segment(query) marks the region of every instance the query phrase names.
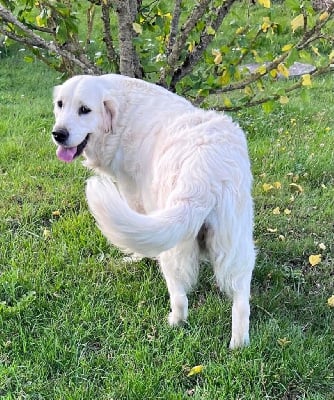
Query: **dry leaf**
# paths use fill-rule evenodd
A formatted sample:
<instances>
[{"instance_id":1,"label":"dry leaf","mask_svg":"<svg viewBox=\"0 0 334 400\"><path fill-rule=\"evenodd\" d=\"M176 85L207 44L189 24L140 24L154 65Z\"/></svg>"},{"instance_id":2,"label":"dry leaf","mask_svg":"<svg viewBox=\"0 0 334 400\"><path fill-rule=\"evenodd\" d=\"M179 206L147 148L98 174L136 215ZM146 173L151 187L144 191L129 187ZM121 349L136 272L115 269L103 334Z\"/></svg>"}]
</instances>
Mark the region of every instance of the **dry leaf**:
<instances>
[{"instance_id":1,"label":"dry leaf","mask_svg":"<svg viewBox=\"0 0 334 400\"><path fill-rule=\"evenodd\" d=\"M332 296L328 298L327 302L328 306L333 308L334 306L334 295L332 295Z\"/></svg>"},{"instance_id":2,"label":"dry leaf","mask_svg":"<svg viewBox=\"0 0 334 400\"><path fill-rule=\"evenodd\" d=\"M311 75L309 74L305 74L303 75L302 76L302 85L305 86L312 86Z\"/></svg>"},{"instance_id":3,"label":"dry leaf","mask_svg":"<svg viewBox=\"0 0 334 400\"><path fill-rule=\"evenodd\" d=\"M290 74L288 68L282 63L280 64L279 64L277 68L278 72L286 78L288 78Z\"/></svg>"},{"instance_id":4,"label":"dry leaf","mask_svg":"<svg viewBox=\"0 0 334 400\"><path fill-rule=\"evenodd\" d=\"M309 264L310 262L311 266L315 266L319 264L321 261L321 254L318 254L314 255L313 254L309 256Z\"/></svg>"},{"instance_id":5,"label":"dry leaf","mask_svg":"<svg viewBox=\"0 0 334 400\"><path fill-rule=\"evenodd\" d=\"M258 0L258 3L261 5L266 8L270 8L271 7L271 3L270 0Z\"/></svg>"},{"instance_id":6,"label":"dry leaf","mask_svg":"<svg viewBox=\"0 0 334 400\"><path fill-rule=\"evenodd\" d=\"M289 341L286 337L282 338L279 338L277 341L277 342L280 346L284 347L291 343L290 339Z\"/></svg>"},{"instance_id":7,"label":"dry leaf","mask_svg":"<svg viewBox=\"0 0 334 400\"><path fill-rule=\"evenodd\" d=\"M291 44L288 44L284 46L283 45L282 50L283 52L290 51L293 47L295 45Z\"/></svg>"},{"instance_id":8,"label":"dry leaf","mask_svg":"<svg viewBox=\"0 0 334 400\"><path fill-rule=\"evenodd\" d=\"M51 238L51 231L45 228L43 231L43 235L44 239L48 239Z\"/></svg>"},{"instance_id":9,"label":"dry leaf","mask_svg":"<svg viewBox=\"0 0 334 400\"><path fill-rule=\"evenodd\" d=\"M319 20L322 21L326 20L327 18L328 20L329 14L326 10L325 12L324 12L319 16Z\"/></svg>"},{"instance_id":10,"label":"dry leaf","mask_svg":"<svg viewBox=\"0 0 334 400\"><path fill-rule=\"evenodd\" d=\"M187 375L189 377L195 375L196 375L202 372L204 368L203 365L198 365L191 368L191 369Z\"/></svg>"},{"instance_id":11,"label":"dry leaf","mask_svg":"<svg viewBox=\"0 0 334 400\"><path fill-rule=\"evenodd\" d=\"M298 28L305 26L304 25L304 16L303 14L299 14L298 16L294 18L291 22L291 26L294 33Z\"/></svg>"},{"instance_id":12,"label":"dry leaf","mask_svg":"<svg viewBox=\"0 0 334 400\"><path fill-rule=\"evenodd\" d=\"M279 215L280 213L280 208L279 207L275 207L277 208L273 209L272 213L275 215Z\"/></svg>"},{"instance_id":13,"label":"dry leaf","mask_svg":"<svg viewBox=\"0 0 334 400\"><path fill-rule=\"evenodd\" d=\"M264 183L262 186L263 191L266 192L267 192L273 189L274 187L272 184Z\"/></svg>"},{"instance_id":14,"label":"dry leaf","mask_svg":"<svg viewBox=\"0 0 334 400\"><path fill-rule=\"evenodd\" d=\"M302 193L303 191L303 190L302 186L295 183L290 183L292 184L289 184L290 189L297 192Z\"/></svg>"}]
</instances>

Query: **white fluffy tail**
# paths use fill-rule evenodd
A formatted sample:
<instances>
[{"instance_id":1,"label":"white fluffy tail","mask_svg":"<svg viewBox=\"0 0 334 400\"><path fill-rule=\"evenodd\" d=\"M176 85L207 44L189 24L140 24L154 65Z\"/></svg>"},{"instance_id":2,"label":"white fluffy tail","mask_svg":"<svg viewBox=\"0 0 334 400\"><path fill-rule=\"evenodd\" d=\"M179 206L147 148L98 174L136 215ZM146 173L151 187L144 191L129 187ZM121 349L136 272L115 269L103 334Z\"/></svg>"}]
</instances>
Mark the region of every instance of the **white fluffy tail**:
<instances>
[{"instance_id":1,"label":"white fluffy tail","mask_svg":"<svg viewBox=\"0 0 334 400\"><path fill-rule=\"evenodd\" d=\"M143 256L154 257L162 252L172 248L178 243L186 239L195 238L198 232L210 210L187 202L181 202L174 206L151 213L147 215L138 213L130 208L124 199L123 200L113 182L108 177L92 177L87 181L86 192L89 207L96 220L98 225L102 232L110 242L124 250L145 255Z\"/></svg>"}]
</instances>

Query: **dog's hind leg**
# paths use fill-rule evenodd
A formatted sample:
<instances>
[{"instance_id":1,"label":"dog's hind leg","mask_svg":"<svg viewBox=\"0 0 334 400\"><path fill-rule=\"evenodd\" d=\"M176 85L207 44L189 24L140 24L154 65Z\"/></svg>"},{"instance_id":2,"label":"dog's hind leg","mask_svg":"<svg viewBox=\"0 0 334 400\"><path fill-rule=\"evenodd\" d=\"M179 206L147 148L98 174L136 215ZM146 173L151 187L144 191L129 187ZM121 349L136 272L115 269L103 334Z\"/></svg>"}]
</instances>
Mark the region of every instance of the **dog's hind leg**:
<instances>
[{"instance_id":1,"label":"dog's hind leg","mask_svg":"<svg viewBox=\"0 0 334 400\"><path fill-rule=\"evenodd\" d=\"M255 260L255 252L252 240L251 235L247 238L247 231L245 228L243 237L233 236L229 237L221 234L214 233L208 243L209 254L212 261L217 282L221 290L225 292L232 300L232 334L229 346L232 349L241 347L249 344L249 325L250 307L249 303L251 278Z\"/></svg>"},{"instance_id":2,"label":"dog's hind leg","mask_svg":"<svg viewBox=\"0 0 334 400\"><path fill-rule=\"evenodd\" d=\"M172 249L164 252L160 254L159 259L162 272L166 281L170 297L171 311L168 318L168 321L171 326L177 325L187 320L188 312L188 303L187 294L197 281L199 268L199 250L197 242L194 239L181 243Z\"/></svg>"}]
</instances>

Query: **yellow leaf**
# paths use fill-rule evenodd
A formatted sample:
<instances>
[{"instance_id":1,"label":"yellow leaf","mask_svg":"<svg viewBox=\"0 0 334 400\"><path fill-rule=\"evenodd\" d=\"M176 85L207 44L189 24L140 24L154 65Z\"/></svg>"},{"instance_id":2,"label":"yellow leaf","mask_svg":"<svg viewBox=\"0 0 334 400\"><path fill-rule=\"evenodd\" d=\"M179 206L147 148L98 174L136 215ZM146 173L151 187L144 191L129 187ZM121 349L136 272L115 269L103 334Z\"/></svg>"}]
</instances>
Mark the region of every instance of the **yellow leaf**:
<instances>
[{"instance_id":1,"label":"yellow leaf","mask_svg":"<svg viewBox=\"0 0 334 400\"><path fill-rule=\"evenodd\" d=\"M304 16L303 14L299 14L298 16L294 18L291 22L291 26L294 33L298 28L305 26L304 25Z\"/></svg>"},{"instance_id":2,"label":"yellow leaf","mask_svg":"<svg viewBox=\"0 0 334 400\"><path fill-rule=\"evenodd\" d=\"M231 79L230 74L228 70L224 70L222 74L219 78L219 83L224 86L225 85L229 83Z\"/></svg>"},{"instance_id":3,"label":"yellow leaf","mask_svg":"<svg viewBox=\"0 0 334 400\"><path fill-rule=\"evenodd\" d=\"M272 233L276 233L277 232L277 228L267 228L267 232Z\"/></svg>"},{"instance_id":4,"label":"yellow leaf","mask_svg":"<svg viewBox=\"0 0 334 400\"><path fill-rule=\"evenodd\" d=\"M52 212L52 216L59 217L60 215L60 211L58 210L56 210Z\"/></svg>"},{"instance_id":5,"label":"yellow leaf","mask_svg":"<svg viewBox=\"0 0 334 400\"><path fill-rule=\"evenodd\" d=\"M280 104L281 104L283 105L288 103L289 102L289 98L286 96L280 96L279 100Z\"/></svg>"},{"instance_id":6,"label":"yellow leaf","mask_svg":"<svg viewBox=\"0 0 334 400\"><path fill-rule=\"evenodd\" d=\"M276 189L281 189L282 186L280 182L278 181L277 181L273 183L273 185L275 188Z\"/></svg>"},{"instance_id":7,"label":"yellow leaf","mask_svg":"<svg viewBox=\"0 0 334 400\"><path fill-rule=\"evenodd\" d=\"M267 32L268 30L271 26L271 22L269 17L264 17L263 20L263 24L262 22L261 28L263 32Z\"/></svg>"},{"instance_id":8,"label":"yellow leaf","mask_svg":"<svg viewBox=\"0 0 334 400\"><path fill-rule=\"evenodd\" d=\"M332 296L328 298L327 302L328 306L333 308L334 306L334 295L332 295Z\"/></svg>"},{"instance_id":9,"label":"yellow leaf","mask_svg":"<svg viewBox=\"0 0 334 400\"><path fill-rule=\"evenodd\" d=\"M245 94L249 96L252 96L253 92L250 86L246 86L244 90Z\"/></svg>"},{"instance_id":10,"label":"yellow leaf","mask_svg":"<svg viewBox=\"0 0 334 400\"><path fill-rule=\"evenodd\" d=\"M305 74L303 75L302 76L302 85L305 86L312 86L311 75L309 74Z\"/></svg>"},{"instance_id":11,"label":"yellow leaf","mask_svg":"<svg viewBox=\"0 0 334 400\"><path fill-rule=\"evenodd\" d=\"M282 51L285 52L289 51L293 48L293 44L288 44L282 47Z\"/></svg>"},{"instance_id":12,"label":"yellow leaf","mask_svg":"<svg viewBox=\"0 0 334 400\"><path fill-rule=\"evenodd\" d=\"M212 26L208 26L206 29L207 34L211 35L215 35L216 32Z\"/></svg>"},{"instance_id":13,"label":"yellow leaf","mask_svg":"<svg viewBox=\"0 0 334 400\"><path fill-rule=\"evenodd\" d=\"M204 368L203 365L198 365L191 368L191 369L187 375L188 377L198 374L202 372Z\"/></svg>"},{"instance_id":14,"label":"yellow leaf","mask_svg":"<svg viewBox=\"0 0 334 400\"><path fill-rule=\"evenodd\" d=\"M238 35L242 34L244 31L244 27L239 27L238 29L237 27L236 34Z\"/></svg>"},{"instance_id":15,"label":"yellow leaf","mask_svg":"<svg viewBox=\"0 0 334 400\"><path fill-rule=\"evenodd\" d=\"M274 69L270 71L270 74L272 78L276 78L278 74L278 73L277 69Z\"/></svg>"},{"instance_id":16,"label":"yellow leaf","mask_svg":"<svg viewBox=\"0 0 334 400\"><path fill-rule=\"evenodd\" d=\"M282 63L280 63L277 68L278 72L286 78L288 78L290 74L289 71L286 66Z\"/></svg>"},{"instance_id":17,"label":"yellow leaf","mask_svg":"<svg viewBox=\"0 0 334 400\"><path fill-rule=\"evenodd\" d=\"M230 99L226 97L224 97L223 102L225 106L225 107L230 108L232 107L232 103Z\"/></svg>"},{"instance_id":18,"label":"yellow leaf","mask_svg":"<svg viewBox=\"0 0 334 400\"><path fill-rule=\"evenodd\" d=\"M265 65L263 65L259 66L256 70L256 72L262 74L260 75L264 75L266 73L267 69Z\"/></svg>"},{"instance_id":19,"label":"yellow leaf","mask_svg":"<svg viewBox=\"0 0 334 400\"><path fill-rule=\"evenodd\" d=\"M48 239L51 238L51 231L45 228L43 231L43 235L44 239Z\"/></svg>"},{"instance_id":20,"label":"yellow leaf","mask_svg":"<svg viewBox=\"0 0 334 400\"><path fill-rule=\"evenodd\" d=\"M311 46L312 51L318 56L320 56L320 54L318 48L314 46Z\"/></svg>"},{"instance_id":21,"label":"yellow leaf","mask_svg":"<svg viewBox=\"0 0 334 400\"><path fill-rule=\"evenodd\" d=\"M291 210L286 208L284 211L284 214L289 215L291 214Z\"/></svg>"},{"instance_id":22,"label":"yellow leaf","mask_svg":"<svg viewBox=\"0 0 334 400\"><path fill-rule=\"evenodd\" d=\"M222 61L222 56L221 52L217 49L213 49L211 54L215 56L214 61L214 62L216 65L221 63Z\"/></svg>"},{"instance_id":23,"label":"yellow leaf","mask_svg":"<svg viewBox=\"0 0 334 400\"><path fill-rule=\"evenodd\" d=\"M325 12L324 12L319 16L319 20L321 21L325 21L327 18L328 20L329 14L326 10Z\"/></svg>"},{"instance_id":24,"label":"yellow leaf","mask_svg":"<svg viewBox=\"0 0 334 400\"><path fill-rule=\"evenodd\" d=\"M267 192L273 189L274 187L272 184L264 183L262 186L263 191L266 192Z\"/></svg>"},{"instance_id":25,"label":"yellow leaf","mask_svg":"<svg viewBox=\"0 0 334 400\"><path fill-rule=\"evenodd\" d=\"M309 264L310 262L311 266L315 266L319 264L321 261L321 254L318 254L314 255L313 254L309 256Z\"/></svg>"},{"instance_id":26,"label":"yellow leaf","mask_svg":"<svg viewBox=\"0 0 334 400\"><path fill-rule=\"evenodd\" d=\"M279 215L280 213L280 208L279 207L275 207L277 208L273 209L272 213L275 215Z\"/></svg>"},{"instance_id":27,"label":"yellow leaf","mask_svg":"<svg viewBox=\"0 0 334 400\"><path fill-rule=\"evenodd\" d=\"M195 41L191 41L188 46L188 50L191 54L192 53L195 47Z\"/></svg>"},{"instance_id":28,"label":"yellow leaf","mask_svg":"<svg viewBox=\"0 0 334 400\"><path fill-rule=\"evenodd\" d=\"M295 183L290 183L292 184L289 184L290 189L297 192L302 193L303 191L303 190L302 186Z\"/></svg>"},{"instance_id":29,"label":"yellow leaf","mask_svg":"<svg viewBox=\"0 0 334 400\"><path fill-rule=\"evenodd\" d=\"M134 30L137 34L142 34L143 30L141 25L138 23L134 22L132 25L132 26Z\"/></svg>"},{"instance_id":30,"label":"yellow leaf","mask_svg":"<svg viewBox=\"0 0 334 400\"><path fill-rule=\"evenodd\" d=\"M36 23L38 27L45 27L45 20L39 15L34 19L36 19Z\"/></svg>"},{"instance_id":31,"label":"yellow leaf","mask_svg":"<svg viewBox=\"0 0 334 400\"><path fill-rule=\"evenodd\" d=\"M291 343L291 341L290 341L285 337L283 338L279 338L277 341L277 342L280 346L284 347Z\"/></svg>"},{"instance_id":32,"label":"yellow leaf","mask_svg":"<svg viewBox=\"0 0 334 400\"><path fill-rule=\"evenodd\" d=\"M258 3L261 5L266 8L270 8L271 7L271 3L270 0L258 0Z\"/></svg>"}]
</instances>

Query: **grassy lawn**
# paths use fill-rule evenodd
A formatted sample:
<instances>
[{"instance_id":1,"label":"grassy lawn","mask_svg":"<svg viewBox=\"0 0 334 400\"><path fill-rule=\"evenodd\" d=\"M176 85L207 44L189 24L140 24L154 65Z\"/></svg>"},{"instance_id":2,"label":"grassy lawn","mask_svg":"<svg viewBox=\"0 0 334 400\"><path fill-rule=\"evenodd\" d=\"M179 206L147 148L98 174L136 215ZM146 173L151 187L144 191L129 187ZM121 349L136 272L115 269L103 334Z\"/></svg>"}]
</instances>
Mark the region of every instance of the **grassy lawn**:
<instances>
[{"instance_id":1,"label":"grassy lawn","mask_svg":"<svg viewBox=\"0 0 334 400\"><path fill-rule=\"evenodd\" d=\"M333 243L334 153L334 76L317 81L309 91L309 102L301 102L297 94L285 107L278 107L273 114L265 114L260 107L233 115L247 131L254 175L254 193L256 213L255 236L258 254L252 289L251 345L243 351L230 352L227 347L230 336L231 304L217 290L209 268L204 269L199 285L190 297L189 325L176 329L169 328L166 319L169 309L167 290L155 262L149 261L124 265L120 252L107 244L97 229L88 211L84 196L85 178L89 175L79 161L69 165L62 164L56 158L50 134L53 121L51 99L52 86L58 83L58 76L39 63L28 64L21 61L22 54L13 53L0 60L0 191L0 399L106 399L255 399L294 399L333 400L334 372L333 310L326 303L333 293L334 251ZM205 367L199 375L187 377L189 370L197 364ZM321 254L321 263L311 266L308 256Z\"/></svg>"}]
</instances>

